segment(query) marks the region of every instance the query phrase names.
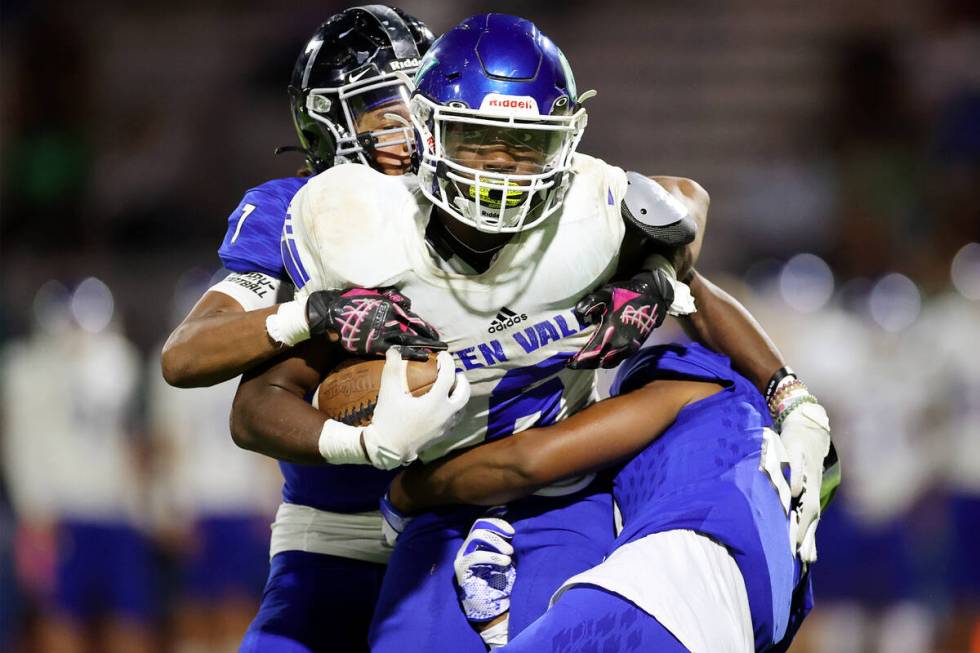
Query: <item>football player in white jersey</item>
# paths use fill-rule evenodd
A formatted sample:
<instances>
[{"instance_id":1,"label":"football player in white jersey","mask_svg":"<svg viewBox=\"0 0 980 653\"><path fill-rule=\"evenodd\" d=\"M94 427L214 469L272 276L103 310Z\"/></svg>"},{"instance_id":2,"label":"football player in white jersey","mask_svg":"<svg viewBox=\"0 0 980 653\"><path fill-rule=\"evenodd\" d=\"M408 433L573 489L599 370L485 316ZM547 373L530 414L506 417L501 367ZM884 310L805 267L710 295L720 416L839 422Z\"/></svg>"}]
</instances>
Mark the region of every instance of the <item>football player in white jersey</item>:
<instances>
[{"instance_id":1,"label":"football player in white jersey","mask_svg":"<svg viewBox=\"0 0 980 653\"><path fill-rule=\"evenodd\" d=\"M316 387L330 355L301 348L293 358L251 373L240 389L232 424L240 442L297 461L371 464L387 468L554 421L587 405L594 399L594 372L568 368L592 360L611 364L639 345L673 302L679 310L666 262L627 282L605 285L621 267L636 272L640 264L623 255L629 188L644 179L574 152L586 120L566 62L554 45L525 20L495 15L475 17L447 34L421 66L412 114L421 141L419 181L383 177L360 166L340 166L312 180L294 199L283 237L303 269L295 280L301 297L322 289L394 286L413 298L415 309L432 321L456 355L457 367L472 382L473 396L449 438L425 447L427 437L441 438L442 414L432 424L410 407L400 433L389 431L390 441L379 441L380 428L359 429L332 422L314 411L288 408L289 401ZM554 491L565 498L533 498L512 509L528 566L536 569L535 589L515 588L513 615L526 623L540 613L557 583L594 560L610 535L608 494L580 479ZM395 572L387 577L373 644L379 650L396 646L410 621L399 599L410 586L416 594L443 593L451 579L451 560L472 516L463 512L414 521L394 555ZM660 215L629 216L630 228L646 232L673 225L679 228L685 211L653 184L643 196ZM439 642L471 646L472 633L441 608L430 610L425 622L438 625ZM383 382L379 408L388 395ZM591 299L575 310L583 294Z\"/></svg>"}]
</instances>

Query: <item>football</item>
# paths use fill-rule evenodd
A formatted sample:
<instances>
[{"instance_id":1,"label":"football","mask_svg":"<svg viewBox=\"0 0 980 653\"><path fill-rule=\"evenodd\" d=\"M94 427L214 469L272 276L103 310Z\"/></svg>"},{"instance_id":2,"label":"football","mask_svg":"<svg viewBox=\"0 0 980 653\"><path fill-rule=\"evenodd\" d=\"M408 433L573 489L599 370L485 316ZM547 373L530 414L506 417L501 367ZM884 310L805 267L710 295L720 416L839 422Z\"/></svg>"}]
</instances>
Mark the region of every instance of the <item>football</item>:
<instances>
[{"instance_id":1,"label":"football","mask_svg":"<svg viewBox=\"0 0 980 653\"><path fill-rule=\"evenodd\" d=\"M385 360L381 358L358 357L345 360L332 370L321 383L314 397L313 405L330 418L354 426L364 426L370 423L377 400ZM436 379L438 369L436 357L433 353L427 361L406 361L406 376L408 389L415 397L426 393Z\"/></svg>"}]
</instances>

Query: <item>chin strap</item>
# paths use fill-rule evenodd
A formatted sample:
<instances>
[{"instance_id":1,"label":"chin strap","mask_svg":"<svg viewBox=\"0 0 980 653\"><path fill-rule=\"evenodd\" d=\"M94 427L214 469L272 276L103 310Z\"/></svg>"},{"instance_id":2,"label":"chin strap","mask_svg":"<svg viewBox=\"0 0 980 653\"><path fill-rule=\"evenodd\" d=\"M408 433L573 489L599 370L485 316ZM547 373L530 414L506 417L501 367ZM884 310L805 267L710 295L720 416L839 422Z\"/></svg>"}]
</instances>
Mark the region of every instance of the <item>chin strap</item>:
<instances>
[{"instance_id":1,"label":"chin strap","mask_svg":"<svg viewBox=\"0 0 980 653\"><path fill-rule=\"evenodd\" d=\"M275 155L279 155L285 153L296 152L306 154L306 150L302 147L291 145L287 145L283 146L279 146L275 148L274 153Z\"/></svg>"}]
</instances>

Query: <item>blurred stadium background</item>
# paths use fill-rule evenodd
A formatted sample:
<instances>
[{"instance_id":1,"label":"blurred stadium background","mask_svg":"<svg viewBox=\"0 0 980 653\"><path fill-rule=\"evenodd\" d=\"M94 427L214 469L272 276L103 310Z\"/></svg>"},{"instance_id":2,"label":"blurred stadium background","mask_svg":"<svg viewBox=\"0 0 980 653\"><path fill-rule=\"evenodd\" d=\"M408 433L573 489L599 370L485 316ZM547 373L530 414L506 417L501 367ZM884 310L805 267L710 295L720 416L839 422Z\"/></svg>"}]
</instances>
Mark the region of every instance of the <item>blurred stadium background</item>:
<instances>
[{"instance_id":1,"label":"blurred stadium background","mask_svg":"<svg viewBox=\"0 0 980 653\"><path fill-rule=\"evenodd\" d=\"M845 471L843 490L820 524L816 608L793 652L980 652L980 247L980 4L973 0L767 0L495 2L409 0L398 4L440 32L468 15L491 9L530 17L566 51L581 89L598 88L582 150L628 169L693 177L713 196L709 233L700 268L749 305L829 411ZM226 430L232 384L209 391L173 392L158 377L158 352L162 340L216 272L227 216L247 188L270 178L288 176L302 163L295 155L272 156L274 147L294 142L285 91L294 58L318 23L345 4L322 1L33 2L2 0L1 65L0 340L3 350L0 456L0 651L71 651L57 597L98 613L99 568L74 568L69 524L128 523L134 539L122 553L102 552L122 571L113 580L128 599L102 627L129 651L228 651L252 614L266 571L267 526L279 497L272 463L235 449ZM201 544L200 534L224 519L242 535L213 551Z\"/></svg>"}]
</instances>

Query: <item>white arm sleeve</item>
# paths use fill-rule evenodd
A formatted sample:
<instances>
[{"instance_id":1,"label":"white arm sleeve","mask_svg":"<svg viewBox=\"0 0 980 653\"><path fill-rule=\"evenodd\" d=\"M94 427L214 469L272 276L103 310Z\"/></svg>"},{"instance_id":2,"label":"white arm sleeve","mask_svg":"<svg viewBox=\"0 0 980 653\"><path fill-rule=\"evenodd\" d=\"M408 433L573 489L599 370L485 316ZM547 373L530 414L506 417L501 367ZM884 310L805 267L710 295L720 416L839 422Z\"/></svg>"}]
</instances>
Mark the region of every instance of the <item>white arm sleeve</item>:
<instances>
[{"instance_id":1,"label":"white arm sleeve","mask_svg":"<svg viewBox=\"0 0 980 653\"><path fill-rule=\"evenodd\" d=\"M282 284L281 280L260 272L237 273L233 272L207 290L222 293L229 296L240 304L244 311L248 311L270 307L276 304L279 290Z\"/></svg>"}]
</instances>

